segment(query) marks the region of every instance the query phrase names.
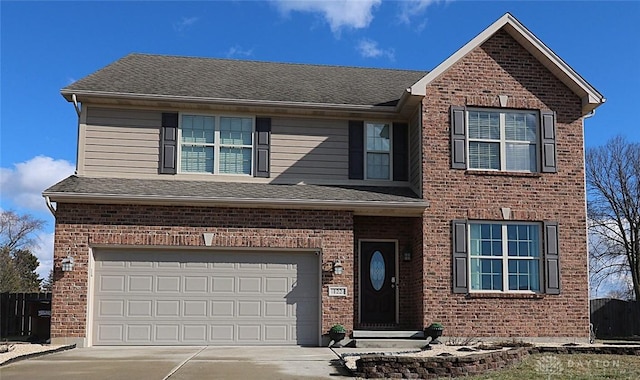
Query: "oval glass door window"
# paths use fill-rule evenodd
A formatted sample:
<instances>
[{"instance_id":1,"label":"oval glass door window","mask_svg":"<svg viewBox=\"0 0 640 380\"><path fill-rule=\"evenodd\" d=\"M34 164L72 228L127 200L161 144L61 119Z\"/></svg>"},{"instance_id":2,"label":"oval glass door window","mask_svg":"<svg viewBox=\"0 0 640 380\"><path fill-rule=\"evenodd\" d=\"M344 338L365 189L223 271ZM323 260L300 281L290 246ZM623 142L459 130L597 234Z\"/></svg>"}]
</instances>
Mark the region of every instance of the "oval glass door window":
<instances>
[{"instance_id":1,"label":"oval glass door window","mask_svg":"<svg viewBox=\"0 0 640 380\"><path fill-rule=\"evenodd\" d=\"M384 283L385 277L385 264L384 259L380 251L375 251L371 258L370 267L370 280L373 287L378 292L382 287Z\"/></svg>"}]
</instances>

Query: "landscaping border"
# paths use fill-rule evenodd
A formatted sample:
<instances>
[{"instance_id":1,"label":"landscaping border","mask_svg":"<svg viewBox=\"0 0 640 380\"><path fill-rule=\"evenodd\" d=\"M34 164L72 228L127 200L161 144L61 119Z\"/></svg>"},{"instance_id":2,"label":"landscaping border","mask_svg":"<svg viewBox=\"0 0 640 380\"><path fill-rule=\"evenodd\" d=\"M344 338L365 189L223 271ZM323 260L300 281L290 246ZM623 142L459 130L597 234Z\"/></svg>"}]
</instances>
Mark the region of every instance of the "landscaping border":
<instances>
[{"instance_id":1,"label":"landscaping border","mask_svg":"<svg viewBox=\"0 0 640 380\"><path fill-rule=\"evenodd\" d=\"M488 371L497 370L518 363L531 354L545 353L562 354L595 354L640 355L640 346L599 346L595 347L587 346L535 346L533 347L518 347L503 351L484 353L458 357L419 357L392 355L383 355L375 354L363 355L356 362L356 369L353 375L364 378L393 378L416 379L432 379L440 377L454 377L476 375L482 374Z\"/></svg>"}]
</instances>

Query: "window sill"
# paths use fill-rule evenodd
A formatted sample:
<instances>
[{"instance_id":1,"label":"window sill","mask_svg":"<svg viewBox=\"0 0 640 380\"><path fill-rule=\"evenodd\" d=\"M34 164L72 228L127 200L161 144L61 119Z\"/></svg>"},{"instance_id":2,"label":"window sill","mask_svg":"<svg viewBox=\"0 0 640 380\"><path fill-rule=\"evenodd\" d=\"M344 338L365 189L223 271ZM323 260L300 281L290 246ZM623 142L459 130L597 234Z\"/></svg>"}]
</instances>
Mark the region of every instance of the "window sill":
<instances>
[{"instance_id":1,"label":"window sill","mask_svg":"<svg viewBox=\"0 0 640 380\"><path fill-rule=\"evenodd\" d=\"M466 170L464 175L496 176L519 177L539 178L543 175L537 172L535 173L524 172L510 171L502 171L480 170Z\"/></svg>"},{"instance_id":2,"label":"window sill","mask_svg":"<svg viewBox=\"0 0 640 380\"><path fill-rule=\"evenodd\" d=\"M498 298L519 299L542 299L546 296L544 294L534 293L469 293L466 298L477 299L489 299Z\"/></svg>"}]
</instances>

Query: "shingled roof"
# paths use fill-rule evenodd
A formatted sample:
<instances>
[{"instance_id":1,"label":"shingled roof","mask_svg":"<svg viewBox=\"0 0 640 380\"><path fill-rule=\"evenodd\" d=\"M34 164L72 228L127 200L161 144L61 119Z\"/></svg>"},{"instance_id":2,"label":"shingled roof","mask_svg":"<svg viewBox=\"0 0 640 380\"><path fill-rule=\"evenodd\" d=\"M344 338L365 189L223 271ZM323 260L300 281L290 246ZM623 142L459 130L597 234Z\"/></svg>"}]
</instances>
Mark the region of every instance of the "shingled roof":
<instances>
[{"instance_id":1,"label":"shingled roof","mask_svg":"<svg viewBox=\"0 0 640 380\"><path fill-rule=\"evenodd\" d=\"M281 63L138 54L131 54L62 89L62 94L69 99L71 94L130 95L143 95L213 99L311 103L320 104L361 105L374 106L378 105L395 106L405 90L426 75L427 71L419 71Z\"/></svg>"},{"instance_id":2,"label":"shingled roof","mask_svg":"<svg viewBox=\"0 0 640 380\"><path fill-rule=\"evenodd\" d=\"M420 212L427 206L426 202L418 197L410 188L402 187L295 185L252 183L242 183L242 187L235 183L218 182L210 181L140 179L130 178L102 178L80 177L72 175L44 191L43 195L49 197L54 201L69 199L118 203L134 201L138 203L191 203L217 205L226 204L233 207L259 204L305 208L342 209L402 209Z\"/></svg>"}]
</instances>

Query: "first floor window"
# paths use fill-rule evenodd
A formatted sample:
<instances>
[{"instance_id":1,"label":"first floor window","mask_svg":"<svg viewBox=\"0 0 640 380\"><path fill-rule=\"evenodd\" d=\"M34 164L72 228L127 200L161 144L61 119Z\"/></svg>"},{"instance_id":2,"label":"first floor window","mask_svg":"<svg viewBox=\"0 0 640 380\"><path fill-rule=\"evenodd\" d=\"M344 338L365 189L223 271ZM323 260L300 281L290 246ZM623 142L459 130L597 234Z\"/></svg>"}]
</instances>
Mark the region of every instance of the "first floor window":
<instances>
[{"instance_id":1,"label":"first floor window","mask_svg":"<svg viewBox=\"0 0 640 380\"><path fill-rule=\"evenodd\" d=\"M245 117L235 117L200 115L190 115L184 114L181 119L180 132L180 167L182 172L222 174L238 174L251 175L252 163L252 154L254 123L253 118Z\"/></svg>"},{"instance_id":2,"label":"first floor window","mask_svg":"<svg viewBox=\"0 0 640 380\"><path fill-rule=\"evenodd\" d=\"M541 256L540 228L539 224L495 223L481 223L469 222L469 259L470 285L472 291L528 291L539 292L541 284Z\"/></svg>"},{"instance_id":3,"label":"first floor window","mask_svg":"<svg viewBox=\"0 0 640 380\"><path fill-rule=\"evenodd\" d=\"M376 123L366 123L366 179L378 179L387 180L391 178L391 148L390 127L388 124Z\"/></svg>"}]
</instances>

